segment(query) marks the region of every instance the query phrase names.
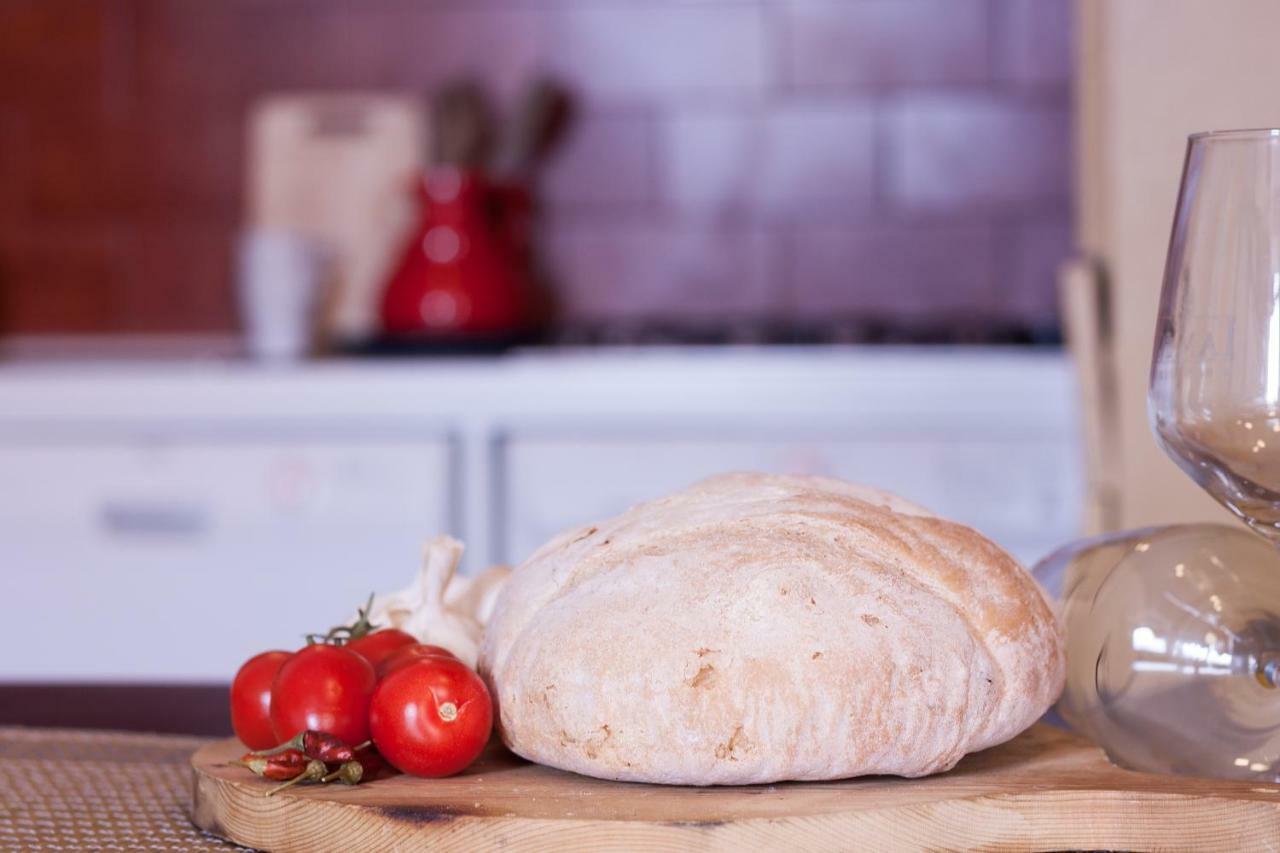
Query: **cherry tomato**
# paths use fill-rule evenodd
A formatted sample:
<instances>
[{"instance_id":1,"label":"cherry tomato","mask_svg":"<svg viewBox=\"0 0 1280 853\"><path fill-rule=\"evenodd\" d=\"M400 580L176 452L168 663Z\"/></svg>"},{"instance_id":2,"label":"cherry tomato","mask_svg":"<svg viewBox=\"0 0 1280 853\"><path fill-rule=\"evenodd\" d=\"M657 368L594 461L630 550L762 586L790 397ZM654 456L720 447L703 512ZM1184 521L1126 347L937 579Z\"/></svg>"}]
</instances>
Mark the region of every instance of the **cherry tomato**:
<instances>
[{"instance_id":1,"label":"cherry tomato","mask_svg":"<svg viewBox=\"0 0 1280 853\"><path fill-rule=\"evenodd\" d=\"M390 655L399 649L417 643L417 639L406 632L396 629L383 629L365 635L347 643L345 647L365 657L375 668Z\"/></svg>"},{"instance_id":2,"label":"cherry tomato","mask_svg":"<svg viewBox=\"0 0 1280 853\"><path fill-rule=\"evenodd\" d=\"M230 706L232 726L237 737L250 749L261 750L276 746L280 741L275 737L270 720L271 695L272 683L279 669L291 656L291 652L274 650L261 653L251 658L240 667L233 680L230 693Z\"/></svg>"},{"instance_id":3,"label":"cherry tomato","mask_svg":"<svg viewBox=\"0 0 1280 853\"><path fill-rule=\"evenodd\" d=\"M376 682L375 671L366 659L345 647L317 644L302 649L281 667L274 680L271 693L270 720L277 742L282 742L307 729L326 732L354 746L369 738L369 704Z\"/></svg>"},{"instance_id":4,"label":"cherry tomato","mask_svg":"<svg viewBox=\"0 0 1280 853\"><path fill-rule=\"evenodd\" d=\"M435 645L415 643L415 644L400 647L386 657L376 667L377 673L380 680L393 672L418 660L426 658L440 658L457 659L453 653L443 647Z\"/></svg>"},{"instance_id":5,"label":"cherry tomato","mask_svg":"<svg viewBox=\"0 0 1280 853\"><path fill-rule=\"evenodd\" d=\"M459 660L439 657L419 660L398 670L379 683L370 706L370 727L375 747L385 759L402 772L425 777L447 776L459 772L474 761L488 741L492 725L493 711L489 692L479 676Z\"/></svg>"}]
</instances>

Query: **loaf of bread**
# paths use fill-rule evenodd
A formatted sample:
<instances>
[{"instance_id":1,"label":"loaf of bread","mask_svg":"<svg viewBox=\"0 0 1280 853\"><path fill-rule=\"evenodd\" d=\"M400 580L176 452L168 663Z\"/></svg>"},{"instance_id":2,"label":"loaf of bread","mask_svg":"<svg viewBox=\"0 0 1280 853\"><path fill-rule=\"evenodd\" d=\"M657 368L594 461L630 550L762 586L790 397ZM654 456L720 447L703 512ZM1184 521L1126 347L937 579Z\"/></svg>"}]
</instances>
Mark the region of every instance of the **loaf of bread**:
<instances>
[{"instance_id":1,"label":"loaf of bread","mask_svg":"<svg viewBox=\"0 0 1280 853\"><path fill-rule=\"evenodd\" d=\"M838 779L863 774L925 775L950 769L967 753L1001 743L1027 728L1055 701L1064 681L1064 650L1060 627L1036 583L1015 560L979 533L883 492L824 478L733 473L712 478L603 522L560 534L517 568L498 599L481 647L480 669L497 703L500 736L512 751L536 762L604 779L695 785Z\"/></svg>"}]
</instances>

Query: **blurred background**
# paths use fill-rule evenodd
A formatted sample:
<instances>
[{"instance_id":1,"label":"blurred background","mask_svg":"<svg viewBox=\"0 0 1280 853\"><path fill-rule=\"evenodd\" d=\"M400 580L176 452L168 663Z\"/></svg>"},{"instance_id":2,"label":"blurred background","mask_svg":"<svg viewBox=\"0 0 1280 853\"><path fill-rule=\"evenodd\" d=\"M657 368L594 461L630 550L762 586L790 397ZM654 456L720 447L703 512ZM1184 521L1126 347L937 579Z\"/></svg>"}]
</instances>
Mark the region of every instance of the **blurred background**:
<instances>
[{"instance_id":1,"label":"blurred background","mask_svg":"<svg viewBox=\"0 0 1280 853\"><path fill-rule=\"evenodd\" d=\"M254 189L275 176L255 174L281 145L301 153L357 137L394 160L457 158L424 134L421 152L400 153L396 119L366 105L307 134L284 128L266 141L250 132L255 108L279 95L354 93L416 98L430 120L431 101L444 87L470 81L490 100L495 148L504 147L532 82L547 77L566 88L574 114L536 169L544 253L559 304L552 331L556 340L800 337L807 339L916 336L1053 341L1058 327L1053 269L1070 252L1070 20L1068 0L763 0L759 2L633 2L629 0L373 0L234 0L212 4L179 0L3 0L0 24L0 270L0 326L7 335L86 333L236 333L240 327L233 248L249 217L290 215L251 209ZM311 202L350 193L341 170L280 179L308 182Z\"/></svg>"},{"instance_id":2,"label":"blurred background","mask_svg":"<svg viewBox=\"0 0 1280 853\"><path fill-rule=\"evenodd\" d=\"M744 469L826 474L881 486L983 531L1028 564L1082 533L1222 514L1161 456L1146 428L1145 387L1156 298L1187 133L1211 128L1280 125L1280 59L1270 47L1280 8L1261 0L598 0L0 0L0 560L12 631L44 639L0 664L0 722L225 732L225 685L243 659L343 621L366 596L409 584L428 536L447 531L467 542L463 572L519 562L553 534L722 471Z\"/></svg>"}]
</instances>

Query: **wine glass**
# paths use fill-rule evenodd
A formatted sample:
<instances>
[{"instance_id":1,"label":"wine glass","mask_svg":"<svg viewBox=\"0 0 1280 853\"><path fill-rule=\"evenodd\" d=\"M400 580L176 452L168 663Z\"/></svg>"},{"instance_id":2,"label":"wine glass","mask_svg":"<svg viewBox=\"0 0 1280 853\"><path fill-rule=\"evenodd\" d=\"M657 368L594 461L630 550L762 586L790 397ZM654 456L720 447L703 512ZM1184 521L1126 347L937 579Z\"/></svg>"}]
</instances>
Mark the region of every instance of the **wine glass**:
<instances>
[{"instance_id":1,"label":"wine glass","mask_svg":"<svg viewBox=\"0 0 1280 853\"><path fill-rule=\"evenodd\" d=\"M1167 260L1156 330L1148 401L1154 430L1166 453L1207 492L1273 543L1280 544L1280 129L1205 132L1190 136Z\"/></svg>"},{"instance_id":2,"label":"wine glass","mask_svg":"<svg viewBox=\"0 0 1280 853\"><path fill-rule=\"evenodd\" d=\"M1057 708L1073 725L1093 736L1116 762L1140 769L1280 781L1280 524L1280 129L1202 133L1190 136L1170 242L1156 328L1148 401L1153 429L1164 450L1194 481L1262 536L1216 525L1184 525L1129 532L1072 544L1036 567L1036 576L1061 596L1069 643L1067 686Z\"/></svg>"},{"instance_id":3,"label":"wine glass","mask_svg":"<svg viewBox=\"0 0 1280 853\"><path fill-rule=\"evenodd\" d=\"M1068 635L1068 679L1057 709L1074 727L1093 737L1116 763L1144 770L1280 782L1280 547L1280 368L1280 129L1197 133L1189 139L1161 294L1148 400L1155 435L1174 462L1259 535L1220 525L1175 525L1113 534L1072 544L1042 561L1033 573L1059 599Z\"/></svg>"},{"instance_id":4,"label":"wine glass","mask_svg":"<svg viewBox=\"0 0 1280 853\"><path fill-rule=\"evenodd\" d=\"M1048 593L1061 600L1060 612L1068 639L1066 685L1055 710L1070 726L1098 743L1115 763L1137 770L1280 782L1280 693L1273 688L1280 669L1280 549L1242 527L1213 524L1184 524L1115 533L1069 544L1037 564L1033 573Z\"/></svg>"}]
</instances>

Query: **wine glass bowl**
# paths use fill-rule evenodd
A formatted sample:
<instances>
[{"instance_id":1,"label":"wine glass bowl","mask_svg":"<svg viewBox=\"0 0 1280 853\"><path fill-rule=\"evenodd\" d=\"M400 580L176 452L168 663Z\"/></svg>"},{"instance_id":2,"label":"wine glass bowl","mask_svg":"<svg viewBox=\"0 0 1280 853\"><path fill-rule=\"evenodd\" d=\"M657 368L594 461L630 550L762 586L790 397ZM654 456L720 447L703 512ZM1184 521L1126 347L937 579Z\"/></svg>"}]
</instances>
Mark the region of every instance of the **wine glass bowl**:
<instances>
[{"instance_id":1,"label":"wine glass bowl","mask_svg":"<svg viewBox=\"0 0 1280 853\"><path fill-rule=\"evenodd\" d=\"M1201 133L1190 137L1166 265L1156 329L1149 398L1152 427L1168 455L1207 492L1269 540L1280 544L1280 129Z\"/></svg>"},{"instance_id":2,"label":"wine glass bowl","mask_svg":"<svg viewBox=\"0 0 1280 853\"><path fill-rule=\"evenodd\" d=\"M1266 540L1236 526L1190 524L1124 532L1073 543L1038 563L1033 574L1061 603L1061 615L1070 641L1065 689L1056 709L1072 727L1099 743L1115 763L1137 770L1280 782L1280 692L1275 688L1280 653L1280 552Z\"/></svg>"}]
</instances>

